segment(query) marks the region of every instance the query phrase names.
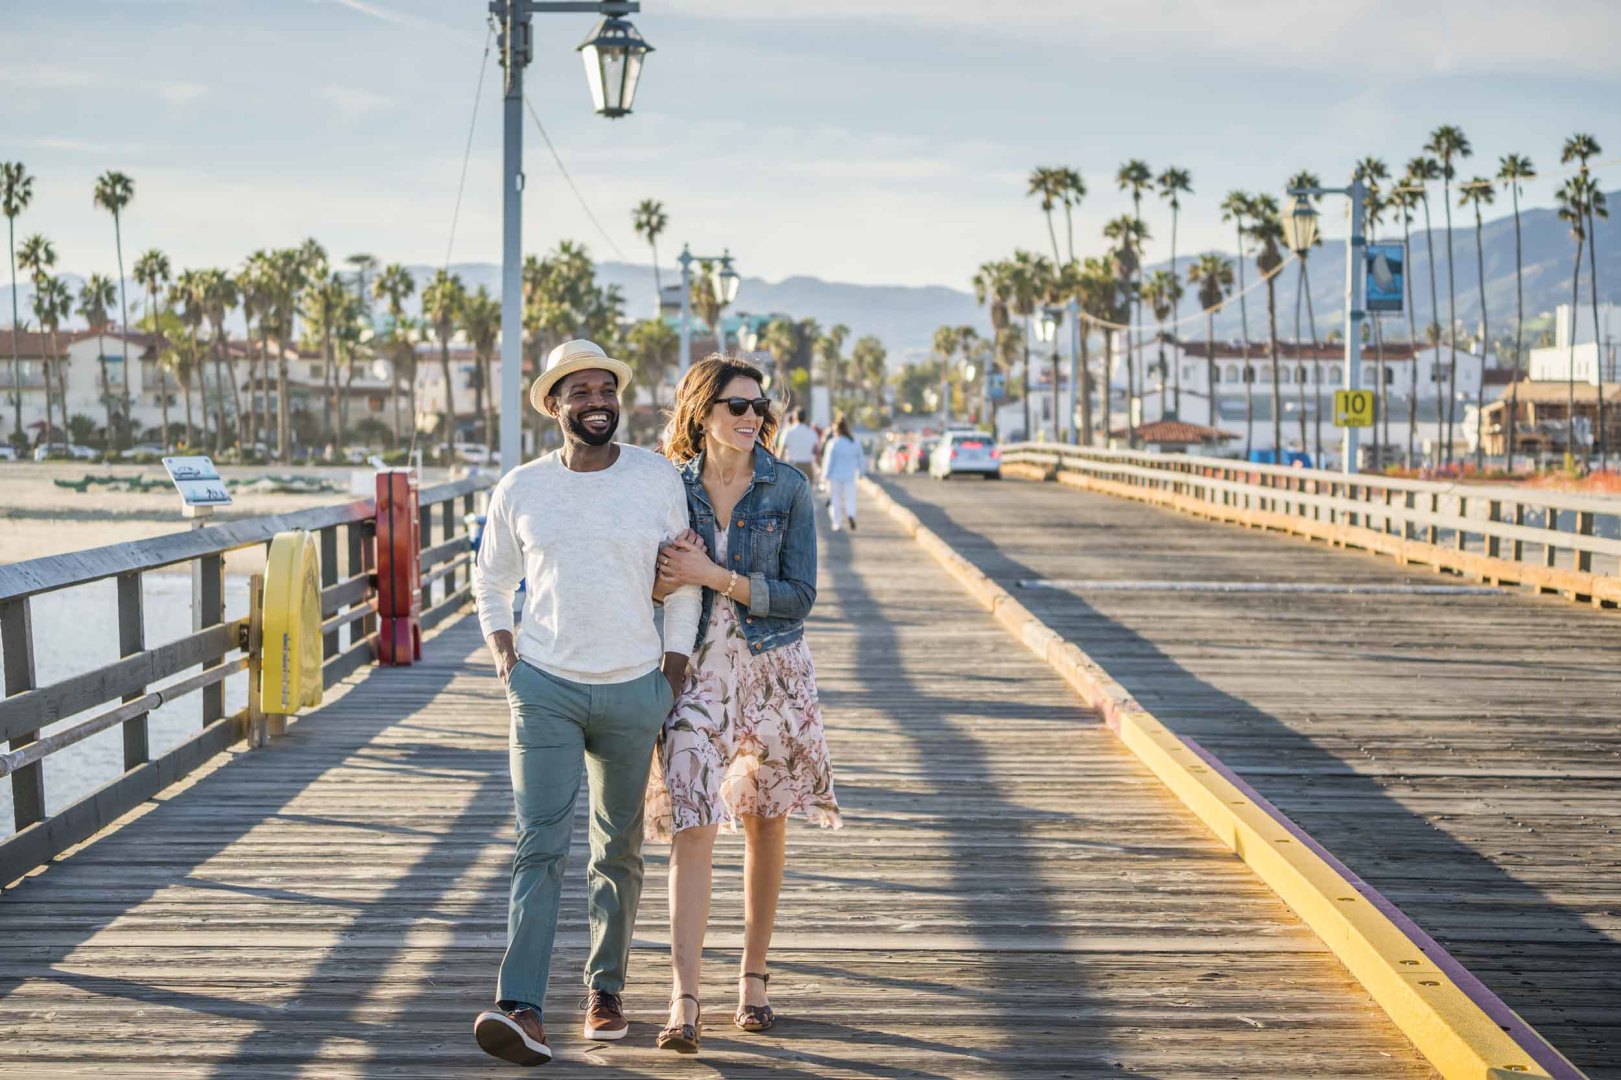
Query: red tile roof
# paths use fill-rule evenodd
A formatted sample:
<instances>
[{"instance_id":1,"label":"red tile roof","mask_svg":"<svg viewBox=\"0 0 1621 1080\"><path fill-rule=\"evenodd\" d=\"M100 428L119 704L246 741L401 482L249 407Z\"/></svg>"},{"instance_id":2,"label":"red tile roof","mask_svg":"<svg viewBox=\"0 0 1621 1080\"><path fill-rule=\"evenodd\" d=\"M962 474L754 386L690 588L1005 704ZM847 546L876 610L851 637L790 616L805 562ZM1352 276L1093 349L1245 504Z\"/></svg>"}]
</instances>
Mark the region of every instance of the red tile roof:
<instances>
[{"instance_id":1,"label":"red tile roof","mask_svg":"<svg viewBox=\"0 0 1621 1080\"><path fill-rule=\"evenodd\" d=\"M1213 427L1176 420L1162 419L1141 425L1136 430L1137 437L1146 443L1182 445L1195 445L1234 439L1240 436ZM1128 429L1120 428L1111 433L1114 437L1125 438L1128 434Z\"/></svg>"}]
</instances>

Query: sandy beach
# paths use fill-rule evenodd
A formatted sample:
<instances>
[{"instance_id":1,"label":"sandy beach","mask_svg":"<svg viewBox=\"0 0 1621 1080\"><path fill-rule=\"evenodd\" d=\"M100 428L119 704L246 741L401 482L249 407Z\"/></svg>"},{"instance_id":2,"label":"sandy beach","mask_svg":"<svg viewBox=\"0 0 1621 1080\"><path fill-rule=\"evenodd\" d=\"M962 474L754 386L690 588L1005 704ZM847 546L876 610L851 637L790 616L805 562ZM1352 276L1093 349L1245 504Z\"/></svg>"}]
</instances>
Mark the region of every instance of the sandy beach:
<instances>
[{"instance_id":1,"label":"sandy beach","mask_svg":"<svg viewBox=\"0 0 1621 1080\"><path fill-rule=\"evenodd\" d=\"M9 563L71 551L122 543L190 530L191 522L181 516L181 502L161 466L113 465L54 462L0 464L0 563ZM216 513L212 520L223 521L283 513L355 500L349 490L351 467L226 466L220 470L223 477L248 482L267 476L293 476L324 479L339 490L305 494L233 490L234 505ZM56 481L78 482L87 475L143 478L165 482L144 492L94 484L82 492L58 485ZM254 548L228 559L228 573L251 573L263 556ZM440 482L449 477L445 470L428 470L427 484Z\"/></svg>"}]
</instances>

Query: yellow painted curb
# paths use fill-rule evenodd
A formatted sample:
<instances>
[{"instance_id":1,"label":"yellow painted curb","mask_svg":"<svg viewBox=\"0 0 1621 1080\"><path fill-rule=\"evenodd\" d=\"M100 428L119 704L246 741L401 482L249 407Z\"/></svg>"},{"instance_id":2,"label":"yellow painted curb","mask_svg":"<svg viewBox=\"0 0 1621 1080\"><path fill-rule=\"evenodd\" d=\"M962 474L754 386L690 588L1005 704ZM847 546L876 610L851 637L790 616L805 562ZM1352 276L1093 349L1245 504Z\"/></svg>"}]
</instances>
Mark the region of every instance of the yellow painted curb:
<instances>
[{"instance_id":1,"label":"yellow painted curb","mask_svg":"<svg viewBox=\"0 0 1621 1080\"><path fill-rule=\"evenodd\" d=\"M1239 856L1324 942L1438 1072L1449 1080L1507 1080L1512 1077L1550 1078L1553 1074L1541 1065L1450 978L1395 923L1357 890L1356 886L1131 697L1129 693L1077 645L1065 640L869 479L862 478L862 487L1011 633L1058 672L1104 720L1120 739L1219 839ZM1574 1066L1562 1061L1561 1077L1583 1076Z\"/></svg>"}]
</instances>

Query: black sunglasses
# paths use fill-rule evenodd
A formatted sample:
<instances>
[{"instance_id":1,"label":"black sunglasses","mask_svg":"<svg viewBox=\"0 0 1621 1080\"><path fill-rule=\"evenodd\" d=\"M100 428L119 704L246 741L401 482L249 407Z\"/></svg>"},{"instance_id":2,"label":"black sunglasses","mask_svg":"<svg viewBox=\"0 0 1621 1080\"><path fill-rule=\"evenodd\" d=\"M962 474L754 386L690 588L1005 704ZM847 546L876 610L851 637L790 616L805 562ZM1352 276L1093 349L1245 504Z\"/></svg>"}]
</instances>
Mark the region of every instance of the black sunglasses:
<instances>
[{"instance_id":1,"label":"black sunglasses","mask_svg":"<svg viewBox=\"0 0 1621 1080\"><path fill-rule=\"evenodd\" d=\"M764 418L770 413L770 400L765 397L751 399L742 397L718 398L714 404L725 404L733 417L741 417L752 407L757 417Z\"/></svg>"}]
</instances>

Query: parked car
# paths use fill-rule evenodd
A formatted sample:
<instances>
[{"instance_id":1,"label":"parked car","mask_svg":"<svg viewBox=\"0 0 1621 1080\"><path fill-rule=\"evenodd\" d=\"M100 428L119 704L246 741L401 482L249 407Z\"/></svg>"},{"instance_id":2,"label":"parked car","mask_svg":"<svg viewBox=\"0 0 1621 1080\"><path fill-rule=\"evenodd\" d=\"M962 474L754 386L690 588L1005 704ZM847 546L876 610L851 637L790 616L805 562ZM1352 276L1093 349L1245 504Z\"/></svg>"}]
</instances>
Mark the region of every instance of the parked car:
<instances>
[{"instance_id":1,"label":"parked car","mask_svg":"<svg viewBox=\"0 0 1621 1080\"><path fill-rule=\"evenodd\" d=\"M15 461L19 460L19 455L15 446L9 443L0 443L0 461Z\"/></svg>"},{"instance_id":2,"label":"parked car","mask_svg":"<svg viewBox=\"0 0 1621 1080\"><path fill-rule=\"evenodd\" d=\"M77 460L94 461L97 457L97 453L94 449L77 444L55 443L45 443L35 448L33 457L36 462L42 462L53 456L65 456Z\"/></svg>"},{"instance_id":3,"label":"parked car","mask_svg":"<svg viewBox=\"0 0 1621 1080\"><path fill-rule=\"evenodd\" d=\"M933 450L929 460L929 474L939 479L947 479L953 476L966 474L979 475L989 479L1000 479L1001 454L993 435L975 431L950 431L943 436Z\"/></svg>"},{"instance_id":4,"label":"parked car","mask_svg":"<svg viewBox=\"0 0 1621 1080\"><path fill-rule=\"evenodd\" d=\"M467 464L482 465L500 464L500 454L484 444L465 442L453 443L456 459Z\"/></svg>"},{"instance_id":5,"label":"parked car","mask_svg":"<svg viewBox=\"0 0 1621 1080\"><path fill-rule=\"evenodd\" d=\"M167 452L161 445L154 443L138 443L120 452L119 457L123 459L132 459L142 457L161 457Z\"/></svg>"}]
</instances>

